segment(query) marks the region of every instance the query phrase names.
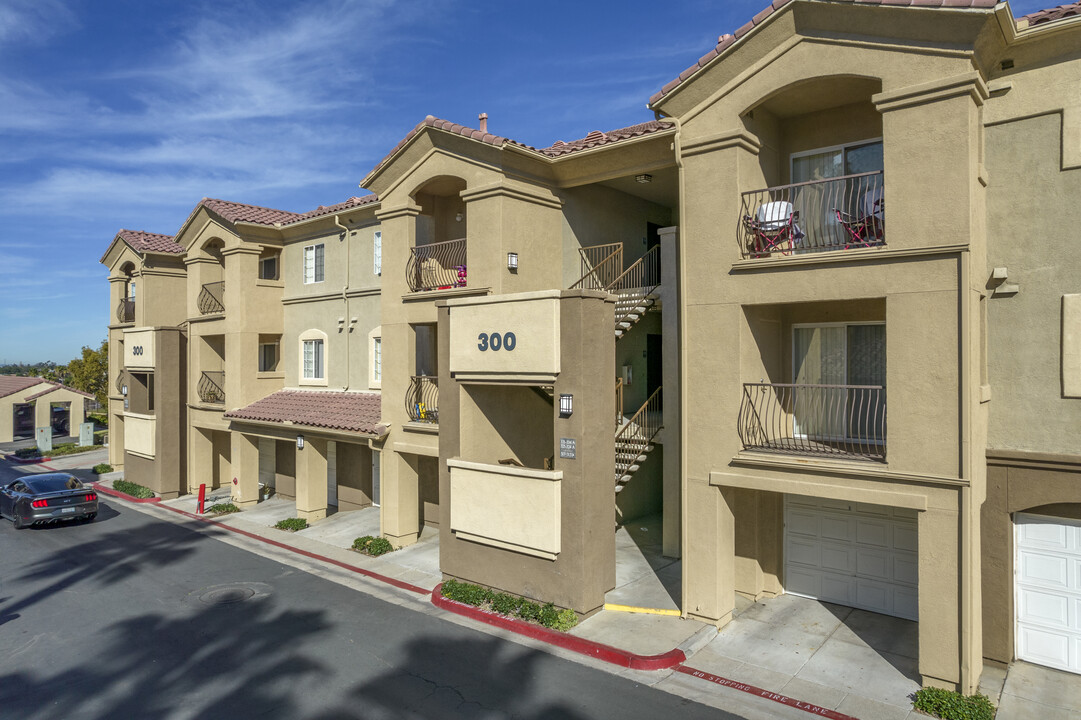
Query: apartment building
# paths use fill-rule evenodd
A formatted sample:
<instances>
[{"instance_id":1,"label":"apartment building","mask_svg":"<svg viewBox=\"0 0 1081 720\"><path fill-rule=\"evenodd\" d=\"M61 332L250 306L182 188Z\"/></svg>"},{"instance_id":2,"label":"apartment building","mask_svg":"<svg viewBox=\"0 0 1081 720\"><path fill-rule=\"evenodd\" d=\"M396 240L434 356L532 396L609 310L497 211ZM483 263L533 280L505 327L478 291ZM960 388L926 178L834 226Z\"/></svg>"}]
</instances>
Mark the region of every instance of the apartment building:
<instances>
[{"instance_id":1,"label":"apartment building","mask_svg":"<svg viewBox=\"0 0 1081 720\"><path fill-rule=\"evenodd\" d=\"M984 662L1029 661L1081 673L1081 452L1081 293L1076 245L1081 184L1081 2L1015 20L1006 3L861 3L793 0L769 5L648 100L655 120L537 148L491 133L482 114L477 130L428 116L360 182L375 195L300 215L204 200L176 237L186 268L187 489L233 482L237 504L257 502L260 483L296 500L299 514L317 521L334 502L348 510L380 503L383 535L400 546L437 533L443 574L593 614L615 582L614 525L660 514L665 555L682 558L682 614L723 627L740 597L761 602L788 592L918 622L918 667L924 683L974 691ZM141 268L137 249L113 259L114 305L128 296L124 279Z\"/></svg>"}]
</instances>

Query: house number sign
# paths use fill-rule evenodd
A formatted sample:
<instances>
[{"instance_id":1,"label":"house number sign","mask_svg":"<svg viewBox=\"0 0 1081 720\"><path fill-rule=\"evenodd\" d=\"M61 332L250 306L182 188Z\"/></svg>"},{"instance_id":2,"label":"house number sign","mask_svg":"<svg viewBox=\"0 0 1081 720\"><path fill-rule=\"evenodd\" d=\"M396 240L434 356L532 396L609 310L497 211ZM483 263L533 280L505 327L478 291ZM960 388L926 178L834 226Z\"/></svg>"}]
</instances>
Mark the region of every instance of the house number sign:
<instances>
[{"instance_id":1,"label":"house number sign","mask_svg":"<svg viewBox=\"0 0 1081 720\"><path fill-rule=\"evenodd\" d=\"M487 333L482 332L478 336L478 348L482 353L489 350L496 351L505 350L509 352L514 350L516 346L516 335L512 332L506 332L501 334L497 332Z\"/></svg>"},{"instance_id":2,"label":"house number sign","mask_svg":"<svg viewBox=\"0 0 1081 720\"><path fill-rule=\"evenodd\" d=\"M143 346L133 346L132 351L132 356L140 356L144 354Z\"/></svg>"}]
</instances>

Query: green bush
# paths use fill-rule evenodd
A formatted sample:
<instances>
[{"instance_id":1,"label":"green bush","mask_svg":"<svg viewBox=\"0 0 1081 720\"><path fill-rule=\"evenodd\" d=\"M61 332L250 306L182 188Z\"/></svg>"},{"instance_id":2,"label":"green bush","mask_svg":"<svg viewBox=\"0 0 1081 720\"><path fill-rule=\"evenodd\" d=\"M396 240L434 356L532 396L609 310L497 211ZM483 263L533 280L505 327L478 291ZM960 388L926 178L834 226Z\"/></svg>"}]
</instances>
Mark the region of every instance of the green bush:
<instances>
[{"instance_id":1,"label":"green bush","mask_svg":"<svg viewBox=\"0 0 1081 720\"><path fill-rule=\"evenodd\" d=\"M80 446L73 443L63 443L55 446L48 454L54 456L75 454L92 451L98 449L98 448L92 445L88 446Z\"/></svg>"},{"instance_id":2,"label":"green bush","mask_svg":"<svg viewBox=\"0 0 1081 720\"><path fill-rule=\"evenodd\" d=\"M987 697L979 693L969 696L965 696L955 691L932 687L927 687L917 691L913 705L915 709L945 720L992 720L995 713L995 708Z\"/></svg>"},{"instance_id":3,"label":"green bush","mask_svg":"<svg viewBox=\"0 0 1081 720\"><path fill-rule=\"evenodd\" d=\"M442 588L442 594L449 599L490 610L496 613L539 624L565 633L579 622L576 613L571 609L558 610L551 602L543 605L505 593L496 593L489 589L452 579L444 582Z\"/></svg>"},{"instance_id":4,"label":"green bush","mask_svg":"<svg viewBox=\"0 0 1081 720\"><path fill-rule=\"evenodd\" d=\"M205 513L224 514L239 512L241 510L234 504L230 502L226 503L217 503L205 509Z\"/></svg>"},{"instance_id":5,"label":"green bush","mask_svg":"<svg viewBox=\"0 0 1081 720\"><path fill-rule=\"evenodd\" d=\"M113 467L109 464L105 463L101 463L94 466L92 472L96 474L101 474L108 473L113 471Z\"/></svg>"},{"instance_id":6,"label":"green bush","mask_svg":"<svg viewBox=\"0 0 1081 720\"><path fill-rule=\"evenodd\" d=\"M274 527L278 529L294 532L305 529L308 525L307 520L303 518L287 518L278 522Z\"/></svg>"},{"instance_id":7,"label":"green bush","mask_svg":"<svg viewBox=\"0 0 1081 720\"><path fill-rule=\"evenodd\" d=\"M374 538L369 544L366 551L369 555L378 556L385 554L394 550L395 549L387 538L380 537L378 538Z\"/></svg>"},{"instance_id":8,"label":"green bush","mask_svg":"<svg viewBox=\"0 0 1081 720\"><path fill-rule=\"evenodd\" d=\"M117 491L128 495L137 498L145 499L154 497L153 491L146 487L123 479L118 479L113 482L113 489Z\"/></svg>"},{"instance_id":9,"label":"green bush","mask_svg":"<svg viewBox=\"0 0 1081 720\"><path fill-rule=\"evenodd\" d=\"M358 552L366 553L368 549L369 544L374 540L373 536L368 535L355 539L352 545L352 549Z\"/></svg>"},{"instance_id":10,"label":"green bush","mask_svg":"<svg viewBox=\"0 0 1081 720\"><path fill-rule=\"evenodd\" d=\"M29 459L41 457L41 454L36 447L29 447L25 448L21 448L15 451L14 455L18 458L23 459Z\"/></svg>"}]
</instances>

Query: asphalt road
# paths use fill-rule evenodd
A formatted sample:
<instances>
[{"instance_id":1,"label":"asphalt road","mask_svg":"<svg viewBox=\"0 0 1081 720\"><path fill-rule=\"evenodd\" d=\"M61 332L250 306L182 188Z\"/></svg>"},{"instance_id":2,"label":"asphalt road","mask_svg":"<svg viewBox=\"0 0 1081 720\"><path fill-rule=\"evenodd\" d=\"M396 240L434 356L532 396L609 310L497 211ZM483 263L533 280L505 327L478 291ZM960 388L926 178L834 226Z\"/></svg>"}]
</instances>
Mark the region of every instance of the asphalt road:
<instances>
[{"instance_id":1,"label":"asphalt road","mask_svg":"<svg viewBox=\"0 0 1081 720\"><path fill-rule=\"evenodd\" d=\"M163 521L106 498L95 523L15 531L10 522L0 521L0 716L15 718L350 718L523 718L527 719L644 718L726 718L735 716L611 674L383 600L215 539L216 529Z\"/></svg>"}]
</instances>

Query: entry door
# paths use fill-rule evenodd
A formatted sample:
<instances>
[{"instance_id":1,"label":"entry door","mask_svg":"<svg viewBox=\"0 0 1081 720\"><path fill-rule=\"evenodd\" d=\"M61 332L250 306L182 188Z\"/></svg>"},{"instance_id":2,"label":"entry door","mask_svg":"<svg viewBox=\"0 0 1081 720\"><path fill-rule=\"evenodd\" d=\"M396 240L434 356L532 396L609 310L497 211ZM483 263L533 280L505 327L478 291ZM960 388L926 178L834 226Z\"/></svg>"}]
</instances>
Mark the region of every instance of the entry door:
<instances>
[{"instance_id":1,"label":"entry door","mask_svg":"<svg viewBox=\"0 0 1081 720\"><path fill-rule=\"evenodd\" d=\"M329 440L327 452L327 505L336 507L338 504L337 490L336 443Z\"/></svg>"},{"instance_id":2,"label":"entry door","mask_svg":"<svg viewBox=\"0 0 1081 720\"><path fill-rule=\"evenodd\" d=\"M1022 514L1015 516L1016 654L1019 659L1074 673L1081 673L1081 521Z\"/></svg>"},{"instance_id":3,"label":"entry door","mask_svg":"<svg viewBox=\"0 0 1081 720\"><path fill-rule=\"evenodd\" d=\"M647 382L646 397L651 397L654 391L661 387L663 375L662 358L662 335L656 334L647 334Z\"/></svg>"},{"instance_id":4,"label":"entry door","mask_svg":"<svg viewBox=\"0 0 1081 720\"><path fill-rule=\"evenodd\" d=\"M787 496L785 512L785 592L912 620L918 620L918 525L915 511L876 505L796 496Z\"/></svg>"}]
</instances>

